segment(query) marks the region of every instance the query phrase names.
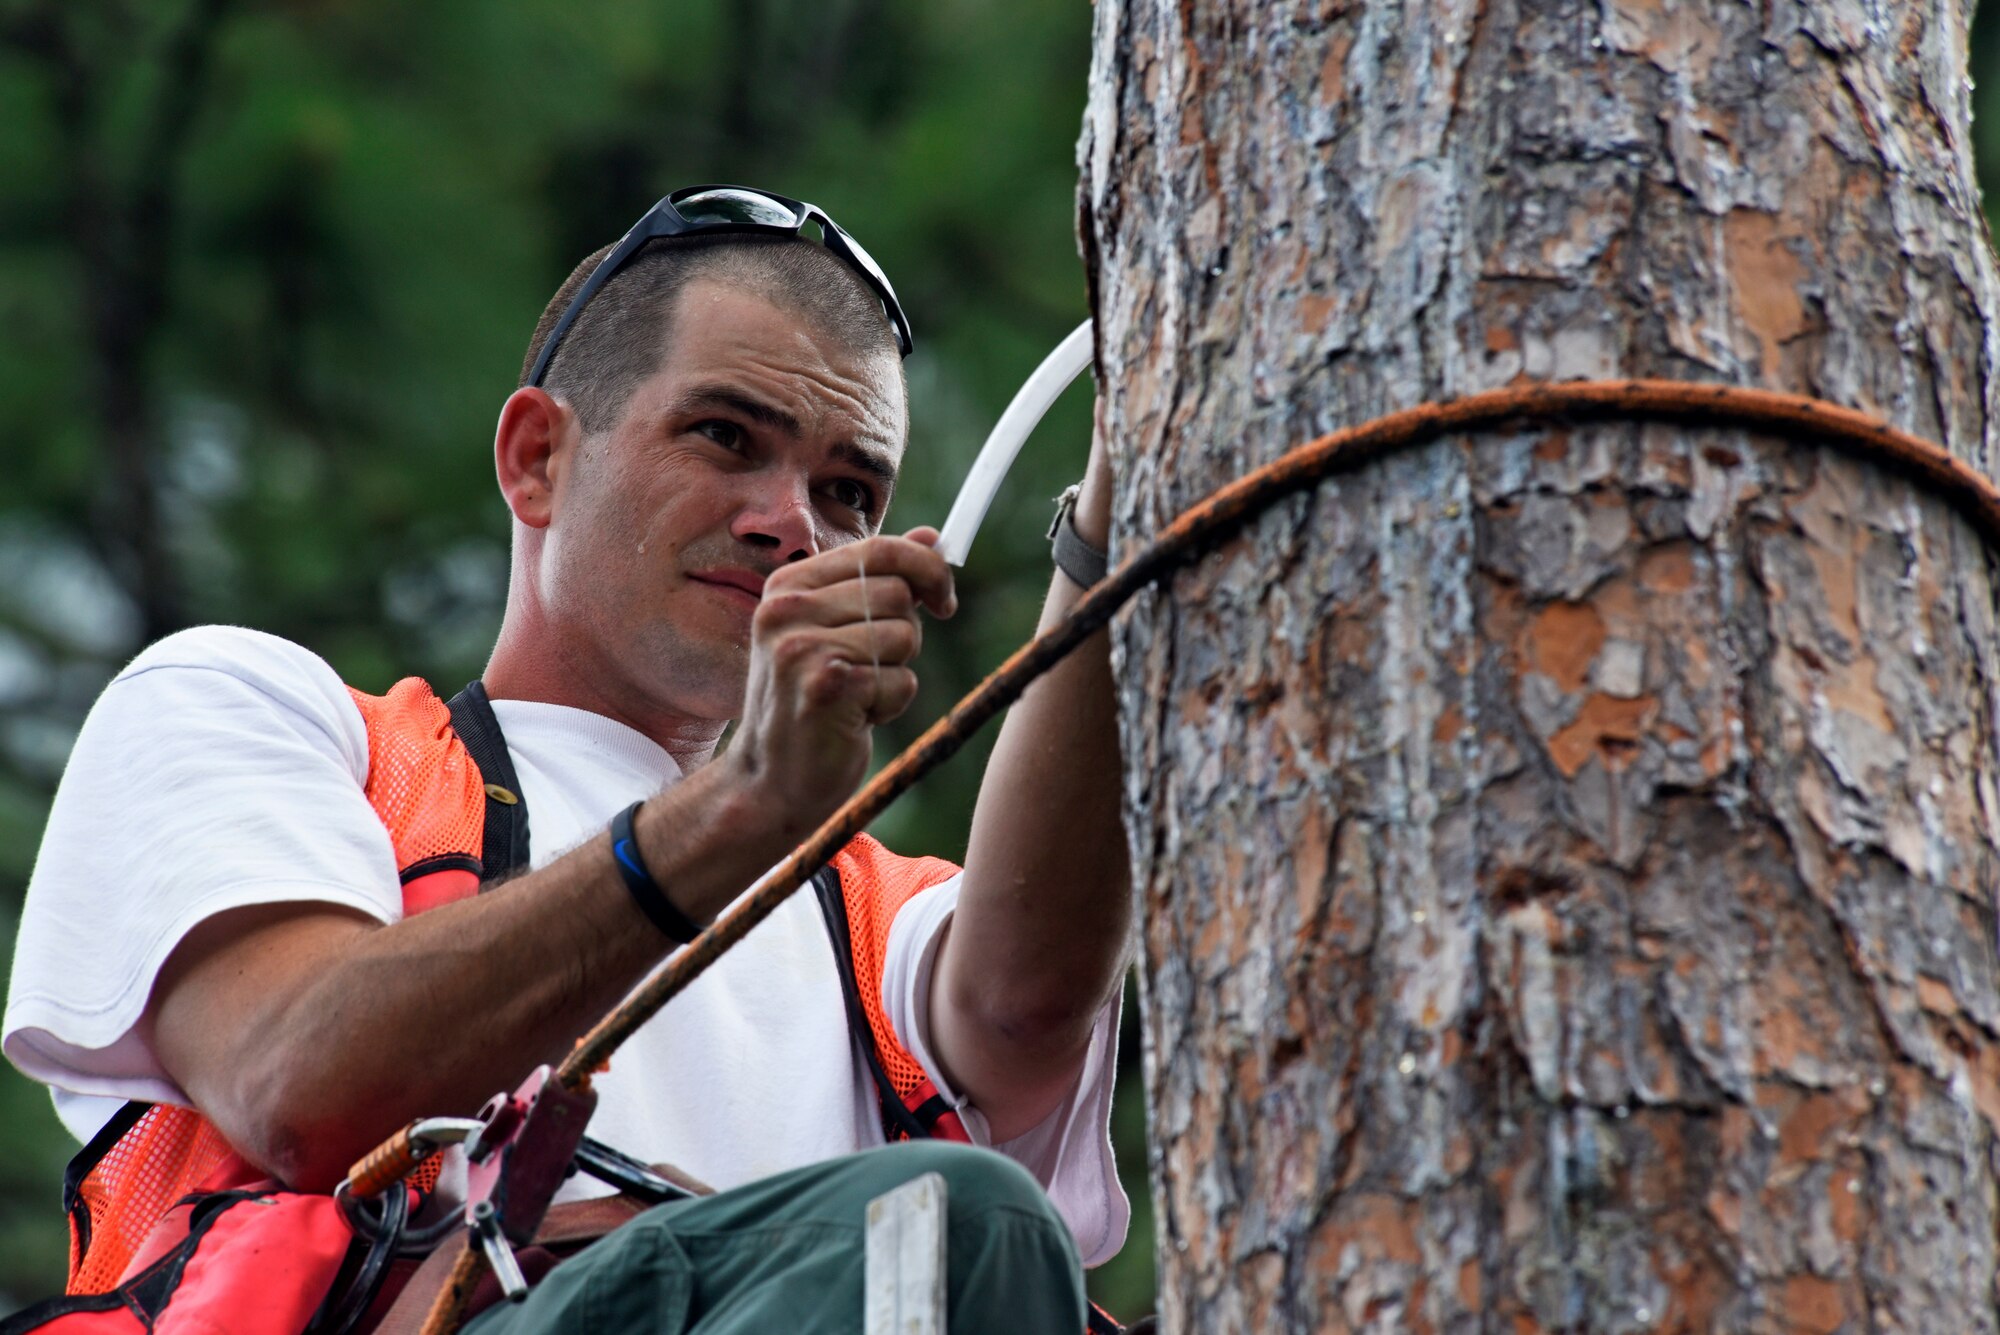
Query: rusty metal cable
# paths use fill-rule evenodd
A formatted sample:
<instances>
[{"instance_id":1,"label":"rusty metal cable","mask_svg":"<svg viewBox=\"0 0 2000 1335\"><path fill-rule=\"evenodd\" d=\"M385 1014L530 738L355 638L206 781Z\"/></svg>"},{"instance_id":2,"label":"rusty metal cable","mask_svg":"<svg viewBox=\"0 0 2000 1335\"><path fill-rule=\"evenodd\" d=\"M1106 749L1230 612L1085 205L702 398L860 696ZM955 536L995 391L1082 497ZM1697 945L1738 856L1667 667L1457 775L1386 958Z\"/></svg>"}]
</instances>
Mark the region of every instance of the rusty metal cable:
<instances>
[{"instance_id":1,"label":"rusty metal cable","mask_svg":"<svg viewBox=\"0 0 2000 1335\"><path fill-rule=\"evenodd\" d=\"M562 1083L578 1088L605 1066L620 1044L780 905L903 792L958 751L979 728L1020 697L1031 683L1107 623L1134 594L1212 549L1272 505L1325 479L1441 438L1513 424L1638 421L1757 431L1840 451L1906 477L1958 510L1990 546L2000 551L2000 488L1939 446L1898 430L1860 412L1812 398L1753 388L1656 380L1521 385L1406 409L1307 442L1213 493L1184 512L1085 593L1063 620L1019 649L883 769L722 916L582 1037L557 1072ZM466 1261L476 1270L479 1254L471 1250Z\"/></svg>"},{"instance_id":2,"label":"rusty metal cable","mask_svg":"<svg viewBox=\"0 0 2000 1335\"><path fill-rule=\"evenodd\" d=\"M1021 647L881 771L707 930L585 1035L558 1071L566 1083L587 1080L628 1036L767 916L902 793L956 752L979 728L1017 699L1028 685L1105 624L1133 594L1207 551L1279 500L1333 476L1447 435L1481 431L1512 422L1640 420L1756 430L1835 448L1905 475L1955 506L1995 548L2000 548L2000 488L1936 445L1902 432L1857 411L1802 396L1741 387L1649 380L1515 386L1396 412L1300 445L1192 506L1085 593L1063 621Z\"/></svg>"}]
</instances>

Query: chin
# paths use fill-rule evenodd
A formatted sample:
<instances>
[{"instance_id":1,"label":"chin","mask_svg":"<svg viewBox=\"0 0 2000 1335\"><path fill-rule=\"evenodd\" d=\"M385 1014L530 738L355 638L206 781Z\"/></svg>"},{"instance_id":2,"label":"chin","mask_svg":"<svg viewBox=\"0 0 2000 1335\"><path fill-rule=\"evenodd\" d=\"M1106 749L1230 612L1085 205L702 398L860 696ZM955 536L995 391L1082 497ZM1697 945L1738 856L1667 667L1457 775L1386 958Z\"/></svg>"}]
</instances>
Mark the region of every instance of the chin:
<instances>
[{"instance_id":1,"label":"chin","mask_svg":"<svg viewBox=\"0 0 2000 1335\"><path fill-rule=\"evenodd\" d=\"M695 657L686 654L684 643L680 654L654 659L650 665L650 693L662 707L691 718L724 722L736 719L742 711L747 679L747 651Z\"/></svg>"}]
</instances>

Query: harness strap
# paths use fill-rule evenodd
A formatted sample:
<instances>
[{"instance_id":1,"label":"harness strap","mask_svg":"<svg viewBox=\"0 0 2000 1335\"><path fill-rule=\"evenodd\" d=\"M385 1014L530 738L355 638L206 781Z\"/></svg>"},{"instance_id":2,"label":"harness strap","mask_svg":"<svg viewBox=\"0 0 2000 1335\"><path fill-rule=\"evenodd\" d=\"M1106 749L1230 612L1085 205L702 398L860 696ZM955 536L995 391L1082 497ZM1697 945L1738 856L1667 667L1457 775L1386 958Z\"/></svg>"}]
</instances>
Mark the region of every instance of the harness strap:
<instances>
[{"instance_id":1,"label":"harness strap","mask_svg":"<svg viewBox=\"0 0 2000 1335\"><path fill-rule=\"evenodd\" d=\"M90 1205L83 1195L84 1180L153 1106L149 1101L128 1100L69 1161L65 1168L62 1191L63 1206L70 1219L72 1231L72 1248L71 1267L73 1271L90 1248L92 1240L92 1219Z\"/></svg>"},{"instance_id":2,"label":"harness strap","mask_svg":"<svg viewBox=\"0 0 2000 1335\"><path fill-rule=\"evenodd\" d=\"M917 1140L933 1138L937 1119L952 1110L940 1096L934 1095L914 1112L904 1101L884 1067L872 1029L863 1006L855 971L845 899L838 870L829 863L814 874L811 881L830 936L850 1032L876 1087L885 1137L894 1142L899 1136Z\"/></svg>"},{"instance_id":3,"label":"harness strap","mask_svg":"<svg viewBox=\"0 0 2000 1335\"><path fill-rule=\"evenodd\" d=\"M475 679L447 702L453 728L479 770L486 793L481 876L482 889L526 867L529 862L529 828L527 807L501 730L482 682Z\"/></svg>"}]
</instances>

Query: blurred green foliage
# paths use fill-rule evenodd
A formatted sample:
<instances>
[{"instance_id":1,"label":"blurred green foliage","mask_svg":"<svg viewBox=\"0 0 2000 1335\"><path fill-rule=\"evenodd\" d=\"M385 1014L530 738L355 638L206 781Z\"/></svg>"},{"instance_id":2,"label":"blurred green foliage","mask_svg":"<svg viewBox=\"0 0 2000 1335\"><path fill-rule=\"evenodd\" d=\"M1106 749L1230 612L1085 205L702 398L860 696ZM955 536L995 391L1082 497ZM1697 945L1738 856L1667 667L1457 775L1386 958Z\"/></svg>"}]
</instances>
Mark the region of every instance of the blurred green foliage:
<instances>
[{"instance_id":1,"label":"blurred green foliage","mask_svg":"<svg viewBox=\"0 0 2000 1335\"><path fill-rule=\"evenodd\" d=\"M452 686L479 672L504 596L506 523L491 482L489 431L540 307L575 260L617 234L670 186L712 179L759 183L823 203L886 264L915 323L919 351L909 364L915 436L892 525L939 521L977 443L1022 376L1086 311L1072 231L1075 138L1085 94L1089 13L1077 0L436 0L418 7L377 0L0 0L0 405L10 486L0 500L0 942L8 943L47 803L78 722L109 674L149 639L183 624L249 623L311 645L357 685L378 689L409 672ZM1088 394L1075 390L1032 444L962 577L962 615L927 641L923 698L879 750L888 755L1031 631L1046 576L1046 498L1081 471L1089 427ZM0 1312L60 1288L64 1243L56 1189L71 1146L40 1089L0 1067ZM1151 1308L1153 1262L1136 1029L1128 1012L1115 1134L1137 1217L1125 1253L1091 1277L1096 1294L1128 1318ZM905 851L961 855L984 742L885 816L877 831ZM2000 165L1990 93L1979 92L1981 175ZM1973 68L1997 68L2000 24L1981 16Z\"/></svg>"}]
</instances>

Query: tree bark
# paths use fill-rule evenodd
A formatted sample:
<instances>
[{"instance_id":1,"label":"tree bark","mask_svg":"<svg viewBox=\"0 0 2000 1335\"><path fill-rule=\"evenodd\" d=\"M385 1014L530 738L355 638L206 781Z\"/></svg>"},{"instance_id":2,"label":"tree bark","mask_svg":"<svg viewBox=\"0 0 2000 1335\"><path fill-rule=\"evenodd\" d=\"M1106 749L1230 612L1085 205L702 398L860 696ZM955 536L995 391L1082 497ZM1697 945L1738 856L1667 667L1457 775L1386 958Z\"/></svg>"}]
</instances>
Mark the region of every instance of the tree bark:
<instances>
[{"instance_id":1,"label":"tree bark","mask_svg":"<svg viewBox=\"0 0 2000 1335\"><path fill-rule=\"evenodd\" d=\"M1164 1320L1177 1331L1995 1331L1999 1254L2000 984L1993 889L2000 884L2000 677L1993 559L1943 504L1869 467L1740 432L1611 425L1454 439L1321 488L1137 605L1116 628L1130 838L1144 924L1142 983ZM1120 544L1297 441L1400 407L1522 380L1655 376L1799 390L1872 412L1991 471L1996 443L1996 277L1972 175L1962 0L1298 0L1098 0L1080 220L1100 338L1100 426L1116 451Z\"/></svg>"}]
</instances>

